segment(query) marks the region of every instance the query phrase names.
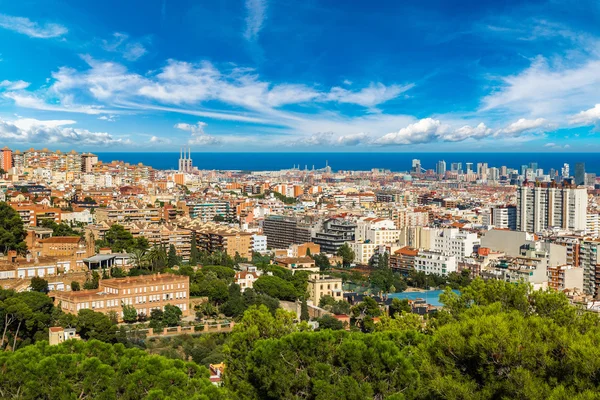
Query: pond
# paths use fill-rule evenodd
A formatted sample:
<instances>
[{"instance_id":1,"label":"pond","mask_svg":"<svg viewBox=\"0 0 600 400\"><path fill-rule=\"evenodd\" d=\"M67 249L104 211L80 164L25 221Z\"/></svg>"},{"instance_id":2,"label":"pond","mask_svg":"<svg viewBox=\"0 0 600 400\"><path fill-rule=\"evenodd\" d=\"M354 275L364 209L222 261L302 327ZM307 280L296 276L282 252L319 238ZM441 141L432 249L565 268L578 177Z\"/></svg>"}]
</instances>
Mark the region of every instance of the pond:
<instances>
[{"instance_id":1,"label":"pond","mask_svg":"<svg viewBox=\"0 0 600 400\"><path fill-rule=\"evenodd\" d=\"M440 295L445 291L438 288L438 290L432 290L416 292L405 292L389 294L388 297L393 298L413 300L420 298L425 299L426 303L427 303L433 306L439 307L443 306L439 300ZM453 292L459 294L459 290L453 290Z\"/></svg>"}]
</instances>

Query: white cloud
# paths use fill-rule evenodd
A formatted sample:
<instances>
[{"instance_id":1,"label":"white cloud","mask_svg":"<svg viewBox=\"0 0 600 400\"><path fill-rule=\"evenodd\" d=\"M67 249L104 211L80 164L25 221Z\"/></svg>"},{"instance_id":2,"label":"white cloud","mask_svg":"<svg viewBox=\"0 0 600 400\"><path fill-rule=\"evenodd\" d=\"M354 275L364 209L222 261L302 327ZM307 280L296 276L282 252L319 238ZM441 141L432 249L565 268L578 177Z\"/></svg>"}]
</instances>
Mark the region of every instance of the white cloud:
<instances>
[{"instance_id":1,"label":"white cloud","mask_svg":"<svg viewBox=\"0 0 600 400\"><path fill-rule=\"evenodd\" d=\"M191 133L191 137L188 142L188 144L193 145L213 145L220 144L221 140L213 136L206 134L205 128L208 125L204 122L200 121L195 124L179 123L174 126L176 128L182 130L187 131Z\"/></svg>"},{"instance_id":2,"label":"white cloud","mask_svg":"<svg viewBox=\"0 0 600 400\"><path fill-rule=\"evenodd\" d=\"M556 145L556 143L551 142L546 144L545 143L544 147L555 147Z\"/></svg>"},{"instance_id":3,"label":"white cloud","mask_svg":"<svg viewBox=\"0 0 600 400\"><path fill-rule=\"evenodd\" d=\"M354 146L362 144L369 144L372 139L366 133L362 133L350 134L341 136L337 138L336 143L343 146Z\"/></svg>"},{"instance_id":4,"label":"white cloud","mask_svg":"<svg viewBox=\"0 0 600 400\"><path fill-rule=\"evenodd\" d=\"M103 49L109 52L114 52L121 53L126 60L131 61L135 61L147 53L147 49L141 42L130 40L129 35L125 33L115 32L111 41L105 40L102 41L102 45Z\"/></svg>"},{"instance_id":5,"label":"white cloud","mask_svg":"<svg viewBox=\"0 0 600 400\"><path fill-rule=\"evenodd\" d=\"M447 126L443 125L439 120L435 120L431 118L426 118L405 127L396 132L388 133L375 141L376 144L387 145L406 145L424 143L428 143L436 140L440 135L447 131Z\"/></svg>"},{"instance_id":6,"label":"white cloud","mask_svg":"<svg viewBox=\"0 0 600 400\"><path fill-rule=\"evenodd\" d=\"M170 144L171 142L171 140L170 139L156 136L152 136L149 141L152 144Z\"/></svg>"},{"instance_id":7,"label":"white cloud","mask_svg":"<svg viewBox=\"0 0 600 400\"><path fill-rule=\"evenodd\" d=\"M267 0L246 0L245 3L247 14L245 22L246 22L246 29L244 33L245 39L249 41L253 41L257 39L259 33L263 26L264 21L266 18Z\"/></svg>"},{"instance_id":8,"label":"white cloud","mask_svg":"<svg viewBox=\"0 0 600 400\"><path fill-rule=\"evenodd\" d=\"M53 23L48 23L41 25L28 19L29 18L11 16L4 14L0 14L0 27L26 35L33 38L53 38L62 36L68 33L68 29L61 25Z\"/></svg>"},{"instance_id":9,"label":"white cloud","mask_svg":"<svg viewBox=\"0 0 600 400\"><path fill-rule=\"evenodd\" d=\"M450 142L456 142L463 141L469 139L482 139L491 135L493 131L492 129L487 127L484 123L480 123L480 124L474 127L467 125L461 127L453 131L447 132L442 135L443 140Z\"/></svg>"},{"instance_id":10,"label":"white cloud","mask_svg":"<svg viewBox=\"0 0 600 400\"><path fill-rule=\"evenodd\" d=\"M108 133L102 132L91 132L90 130L68 127L76 122L69 120L53 120L19 119L13 121L9 121L0 119L0 138L10 143L38 143L45 144L49 143L54 144L59 143L83 145L95 145L99 146L132 144L129 140L117 139Z\"/></svg>"},{"instance_id":11,"label":"white cloud","mask_svg":"<svg viewBox=\"0 0 600 400\"><path fill-rule=\"evenodd\" d=\"M586 110L582 111L575 115L570 118L570 123L574 125L592 125L597 124L600 120L600 104L596 104L593 108Z\"/></svg>"},{"instance_id":12,"label":"white cloud","mask_svg":"<svg viewBox=\"0 0 600 400\"><path fill-rule=\"evenodd\" d=\"M511 111L519 114L528 113L533 116L543 116L547 118L556 115L568 114L582 109L586 106L595 102L600 88L600 61L592 58L574 66L565 59L559 60L551 64L543 57L539 56L532 62L531 66L518 74L501 78L502 84L496 91L484 98L482 110L488 110L499 109Z\"/></svg>"},{"instance_id":13,"label":"white cloud","mask_svg":"<svg viewBox=\"0 0 600 400\"><path fill-rule=\"evenodd\" d=\"M98 120L103 120L109 122L114 122L116 121L118 117L115 115L103 115L99 117L98 116Z\"/></svg>"},{"instance_id":14,"label":"white cloud","mask_svg":"<svg viewBox=\"0 0 600 400\"><path fill-rule=\"evenodd\" d=\"M205 122L200 121L196 124L179 123L174 126L174 127L178 129L190 132L194 135L200 135L205 134L204 129L207 125Z\"/></svg>"},{"instance_id":15,"label":"white cloud","mask_svg":"<svg viewBox=\"0 0 600 400\"><path fill-rule=\"evenodd\" d=\"M336 101L342 103L349 103L361 105L367 107L372 107L388 101L392 99L414 87L414 84L408 84L403 86L397 85L386 86L380 83L372 83L367 87L360 90L361 91L353 92L340 87L333 87L330 92L325 98L330 101Z\"/></svg>"},{"instance_id":16,"label":"white cloud","mask_svg":"<svg viewBox=\"0 0 600 400\"><path fill-rule=\"evenodd\" d=\"M32 95L24 94L20 94L11 92L9 93L4 93L4 97L13 100L17 106L39 110L68 112L75 113L92 114L92 115L105 113L106 112L117 112L115 111L105 110L100 106L94 106L90 105L78 106L66 104L48 104L43 100Z\"/></svg>"},{"instance_id":17,"label":"white cloud","mask_svg":"<svg viewBox=\"0 0 600 400\"><path fill-rule=\"evenodd\" d=\"M8 91L20 90L25 89L31 84L22 80L14 81L2 80L4 81L0 81L0 88L2 88Z\"/></svg>"},{"instance_id":18,"label":"white cloud","mask_svg":"<svg viewBox=\"0 0 600 400\"><path fill-rule=\"evenodd\" d=\"M522 118L502 129L498 130L493 136L513 137L517 137L526 132L529 132L533 130L539 130L549 126L546 120L542 118L538 118L533 120Z\"/></svg>"}]
</instances>

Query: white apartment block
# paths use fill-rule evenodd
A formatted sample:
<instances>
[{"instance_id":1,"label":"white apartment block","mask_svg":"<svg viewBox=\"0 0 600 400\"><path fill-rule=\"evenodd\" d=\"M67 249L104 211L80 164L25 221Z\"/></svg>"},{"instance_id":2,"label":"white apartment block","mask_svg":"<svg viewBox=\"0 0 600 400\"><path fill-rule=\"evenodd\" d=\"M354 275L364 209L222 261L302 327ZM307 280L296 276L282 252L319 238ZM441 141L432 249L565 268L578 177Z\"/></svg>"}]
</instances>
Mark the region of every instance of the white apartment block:
<instances>
[{"instance_id":1,"label":"white apartment block","mask_svg":"<svg viewBox=\"0 0 600 400\"><path fill-rule=\"evenodd\" d=\"M474 250L475 246L480 245L480 240L476 233L462 232L455 228L453 229L440 229L432 230L432 237L430 250L443 253L449 255L456 256L459 261L471 256Z\"/></svg>"},{"instance_id":2,"label":"white apartment block","mask_svg":"<svg viewBox=\"0 0 600 400\"><path fill-rule=\"evenodd\" d=\"M450 273L457 271L457 258L453 255L447 255L439 252L424 250L426 251L420 251L416 257L414 263L416 271L423 272L426 274L436 274L446 276Z\"/></svg>"},{"instance_id":3,"label":"white apartment block","mask_svg":"<svg viewBox=\"0 0 600 400\"><path fill-rule=\"evenodd\" d=\"M600 216L599 214L594 212L595 213L589 213L587 214L586 223L586 235L589 235L593 237L598 237L600 234Z\"/></svg>"},{"instance_id":4,"label":"white apartment block","mask_svg":"<svg viewBox=\"0 0 600 400\"><path fill-rule=\"evenodd\" d=\"M583 188L551 185L539 186L533 187L524 186L517 189L517 230L531 232L540 232L551 227L556 227L576 231L582 231L586 229L587 219L587 190Z\"/></svg>"},{"instance_id":5,"label":"white apartment block","mask_svg":"<svg viewBox=\"0 0 600 400\"><path fill-rule=\"evenodd\" d=\"M267 236L263 235L254 234L253 237L253 252L257 252L262 253L267 251Z\"/></svg>"}]
</instances>

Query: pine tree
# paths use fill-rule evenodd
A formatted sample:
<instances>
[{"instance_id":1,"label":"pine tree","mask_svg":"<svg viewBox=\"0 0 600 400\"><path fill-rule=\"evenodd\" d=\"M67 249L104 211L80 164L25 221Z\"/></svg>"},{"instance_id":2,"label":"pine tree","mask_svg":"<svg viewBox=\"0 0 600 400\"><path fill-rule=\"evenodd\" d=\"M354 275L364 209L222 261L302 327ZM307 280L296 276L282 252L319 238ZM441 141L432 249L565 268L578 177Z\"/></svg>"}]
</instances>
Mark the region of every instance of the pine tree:
<instances>
[{"instance_id":1,"label":"pine tree","mask_svg":"<svg viewBox=\"0 0 600 400\"><path fill-rule=\"evenodd\" d=\"M300 320L303 321L308 321L310 318L308 308L308 306L305 298L303 298L301 304L301 309Z\"/></svg>"},{"instance_id":2,"label":"pine tree","mask_svg":"<svg viewBox=\"0 0 600 400\"><path fill-rule=\"evenodd\" d=\"M169 248L168 255L168 262L167 264L169 268L171 268L175 266L179 263L179 260L177 256L175 247L172 243Z\"/></svg>"}]
</instances>

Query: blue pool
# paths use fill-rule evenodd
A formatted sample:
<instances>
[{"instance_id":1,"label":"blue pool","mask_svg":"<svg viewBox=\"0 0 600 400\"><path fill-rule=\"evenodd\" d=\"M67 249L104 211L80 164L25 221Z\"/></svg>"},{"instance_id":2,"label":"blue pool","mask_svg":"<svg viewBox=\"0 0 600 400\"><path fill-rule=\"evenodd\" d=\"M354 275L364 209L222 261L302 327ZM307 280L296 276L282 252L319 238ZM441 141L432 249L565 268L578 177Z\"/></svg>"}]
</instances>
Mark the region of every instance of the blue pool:
<instances>
[{"instance_id":1,"label":"blue pool","mask_svg":"<svg viewBox=\"0 0 600 400\"><path fill-rule=\"evenodd\" d=\"M427 303L437 307L441 307L442 305L439 300L439 296L445 291L443 290L428 290L430 291L414 292L405 292L389 294L388 297L391 298L414 300L418 298L423 298ZM452 290L457 294L460 292L456 290Z\"/></svg>"}]
</instances>

